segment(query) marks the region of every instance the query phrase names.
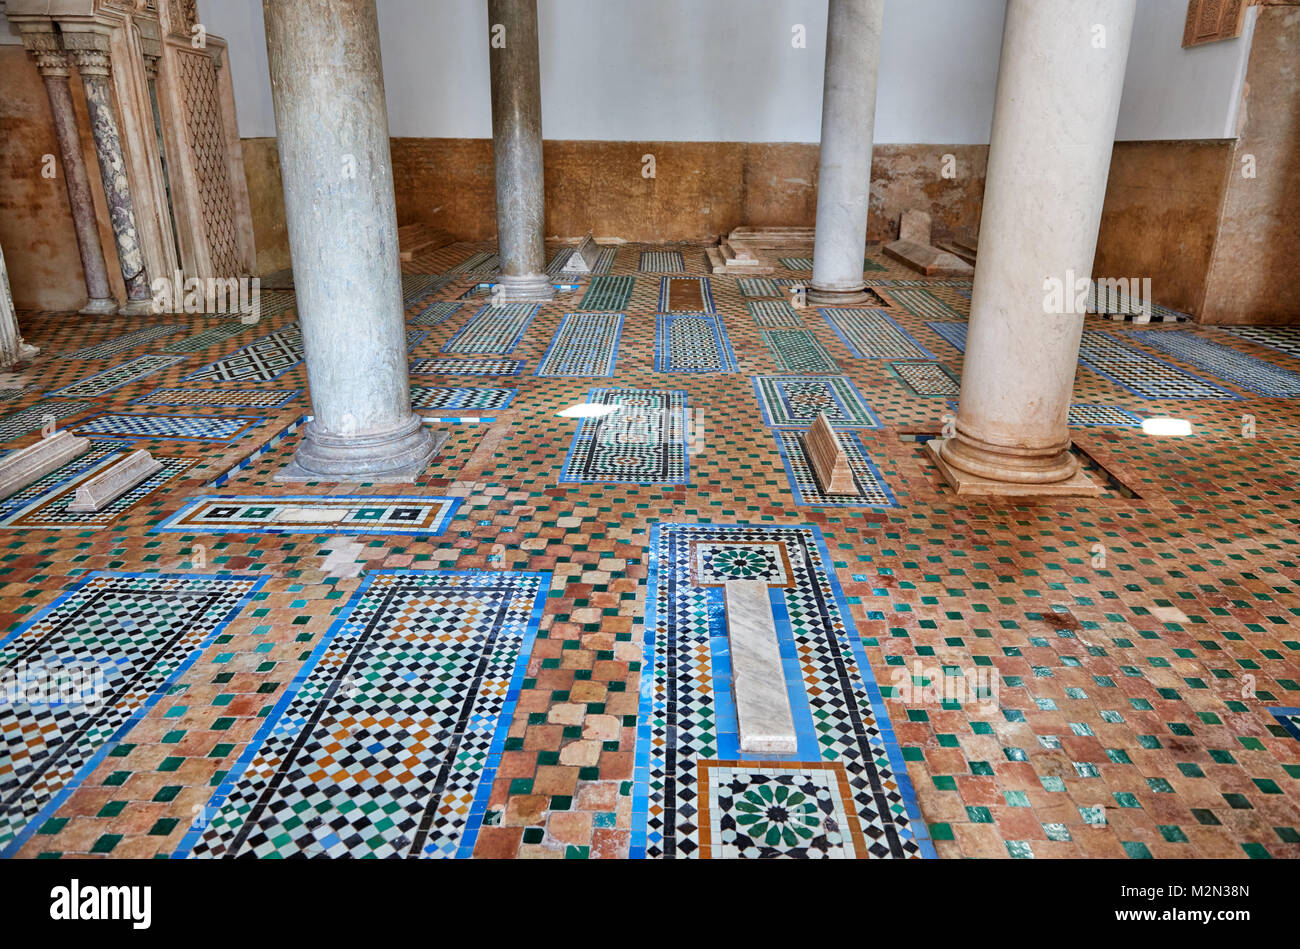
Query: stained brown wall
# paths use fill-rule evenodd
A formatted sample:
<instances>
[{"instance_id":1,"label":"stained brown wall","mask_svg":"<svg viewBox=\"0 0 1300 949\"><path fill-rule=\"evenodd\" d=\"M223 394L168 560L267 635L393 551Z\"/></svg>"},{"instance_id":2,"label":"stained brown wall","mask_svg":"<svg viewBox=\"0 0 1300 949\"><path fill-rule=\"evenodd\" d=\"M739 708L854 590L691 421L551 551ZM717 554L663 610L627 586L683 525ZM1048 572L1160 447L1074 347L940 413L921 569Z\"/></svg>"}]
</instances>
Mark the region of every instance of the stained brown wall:
<instances>
[{"instance_id":1,"label":"stained brown wall","mask_svg":"<svg viewBox=\"0 0 1300 949\"><path fill-rule=\"evenodd\" d=\"M1260 323L1300 323L1300 4L1276 3L1259 8L1238 122L1238 135L1229 164L1224 201L1200 321L1223 324ZM1242 176L1246 156L1254 156L1255 178Z\"/></svg>"}]
</instances>

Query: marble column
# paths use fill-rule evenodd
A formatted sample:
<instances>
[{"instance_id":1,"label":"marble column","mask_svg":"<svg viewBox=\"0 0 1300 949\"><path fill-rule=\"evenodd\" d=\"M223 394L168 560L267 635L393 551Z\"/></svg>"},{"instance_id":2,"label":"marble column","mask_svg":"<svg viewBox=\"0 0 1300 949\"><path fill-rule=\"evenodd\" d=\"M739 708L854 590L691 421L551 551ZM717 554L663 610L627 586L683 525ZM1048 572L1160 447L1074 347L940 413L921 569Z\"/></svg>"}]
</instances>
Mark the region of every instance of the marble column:
<instances>
[{"instance_id":1,"label":"marble column","mask_svg":"<svg viewBox=\"0 0 1300 949\"><path fill-rule=\"evenodd\" d=\"M30 359L37 355L40 350L24 341L19 328L2 248L0 248L0 369L10 368L18 362Z\"/></svg>"},{"instance_id":2,"label":"marble column","mask_svg":"<svg viewBox=\"0 0 1300 949\"><path fill-rule=\"evenodd\" d=\"M82 78L98 161L120 266L127 292L127 301L120 312L125 315L140 315L153 312L153 301L137 227L134 203L129 185L124 155L112 97L110 57L106 49L79 49L70 50L71 58Z\"/></svg>"},{"instance_id":3,"label":"marble column","mask_svg":"<svg viewBox=\"0 0 1300 949\"><path fill-rule=\"evenodd\" d=\"M864 261L868 215L876 92L884 0L829 0L826 59L825 63L813 273L806 301L826 305L865 303Z\"/></svg>"},{"instance_id":4,"label":"marble column","mask_svg":"<svg viewBox=\"0 0 1300 949\"><path fill-rule=\"evenodd\" d=\"M1137 0L1009 0L1003 36L975 278L955 437L927 445L951 484L962 494L1100 494L1100 488L1084 475L1070 449L1068 418L1084 317L1072 304L1076 289L1071 282L1091 276ZM1053 288L1062 288L1072 303L1067 306Z\"/></svg>"},{"instance_id":5,"label":"marble column","mask_svg":"<svg viewBox=\"0 0 1300 949\"><path fill-rule=\"evenodd\" d=\"M117 313L118 305L111 291L105 259L100 240L89 178L82 154L80 137L69 84L70 69L66 53L58 48L34 48L28 48L44 81L52 113L62 166L62 173L68 196L87 294L87 302L79 312L86 315L101 315ZM41 35L57 45L53 32Z\"/></svg>"},{"instance_id":6,"label":"marble column","mask_svg":"<svg viewBox=\"0 0 1300 949\"><path fill-rule=\"evenodd\" d=\"M411 408L390 144L375 0L262 0L289 242L314 420L307 425L292 466L278 476L280 480L410 480L425 468L439 444Z\"/></svg>"},{"instance_id":7,"label":"marble column","mask_svg":"<svg viewBox=\"0 0 1300 949\"><path fill-rule=\"evenodd\" d=\"M544 200L537 0L488 0L489 28L495 32L498 25L504 28L504 44L490 46L490 74L499 253L501 264L498 300L551 300L555 289L545 270L544 221Z\"/></svg>"}]
</instances>

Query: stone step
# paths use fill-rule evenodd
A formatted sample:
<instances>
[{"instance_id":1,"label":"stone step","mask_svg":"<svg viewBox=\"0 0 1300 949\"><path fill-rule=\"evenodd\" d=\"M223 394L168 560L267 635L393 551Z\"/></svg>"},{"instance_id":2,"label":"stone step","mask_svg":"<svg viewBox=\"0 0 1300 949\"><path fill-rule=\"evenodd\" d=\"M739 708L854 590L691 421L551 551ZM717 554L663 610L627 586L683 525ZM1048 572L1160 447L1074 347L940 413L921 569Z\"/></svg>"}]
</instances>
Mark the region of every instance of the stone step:
<instances>
[{"instance_id":1,"label":"stone step","mask_svg":"<svg viewBox=\"0 0 1300 949\"><path fill-rule=\"evenodd\" d=\"M79 437L67 430L59 430L50 436L0 459L0 499L7 498L28 485L73 460L89 450L92 442L88 439Z\"/></svg>"},{"instance_id":2,"label":"stone step","mask_svg":"<svg viewBox=\"0 0 1300 949\"><path fill-rule=\"evenodd\" d=\"M808 461L821 490L827 495L855 495L859 493L847 455L824 413L820 413L814 421L809 431L801 440Z\"/></svg>"},{"instance_id":3,"label":"stone step","mask_svg":"<svg viewBox=\"0 0 1300 949\"><path fill-rule=\"evenodd\" d=\"M946 251L950 253L973 266L976 264L976 254L957 244L953 241L946 241L937 245L938 249Z\"/></svg>"},{"instance_id":4,"label":"stone step","mask_svg":"<svg viewBox=\"0 0 1300 949\"><path fill-rule=\"evenodd\" d=\"M102 472L79 485L73 500L68 506L68 510L74 512L97 512L164 467L162 462L153 458L147 450L140 449L131 453Z\"/></svg>"},{"instance_id":5,"label":"stone step","mask_svg":"<svg viewBox=\"0 0 1300 949\"><path fill-rule=\"evenodd\" d=\"M926 276L943 276L968 277L973 275L974 269L970 264L951 253L926 245L900 240L885 245L883 249L886 255L901 262Z\"/></svg>"},{"instance_id":6,"label":"stone step","mask_svg":"<svg viewBox=\"0 0 1300 949\"><path fill-rule=\"evenodd\" d=\"M794 754L797 750L797 738L785 678L775 620L771 609L768 584L758 580L732 580L723 584L733 686L740 737L740 751L749 753Z\"/></svg>"}]
</instances>

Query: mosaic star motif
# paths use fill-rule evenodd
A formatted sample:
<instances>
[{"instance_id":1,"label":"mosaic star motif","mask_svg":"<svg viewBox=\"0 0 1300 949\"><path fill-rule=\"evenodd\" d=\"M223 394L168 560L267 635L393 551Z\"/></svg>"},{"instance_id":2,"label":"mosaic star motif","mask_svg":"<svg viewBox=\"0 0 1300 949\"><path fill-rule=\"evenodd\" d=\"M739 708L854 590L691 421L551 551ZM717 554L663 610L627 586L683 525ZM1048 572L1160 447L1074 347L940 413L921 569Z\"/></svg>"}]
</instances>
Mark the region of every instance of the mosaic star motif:
<instances>
[{"instance_id":1,"label":"mosaic star motif","mask_svg":"<svg viewBox=\"0 0 1300 949\"><path fill-rule=\"evenodd\" d=\"M472 852L504 746L506 732L550 584L550 573L411 572L373 574L366 578L208 805L211 822L183 839L176 856L464 857Z\"/></svg>"},{"instance_id":2,"label":"mosaic star motif","mask_svg":"<svg viewBox=\"0 0 1300 949\"><path fill-rule=\"evenodd\" d=\"M686 394L683 390L611 389L592 389L586 402L618 406L618 411L603 417L582 419L576 432L559 480L563 483L687 484Z\"/></svg>"}]
</instances>

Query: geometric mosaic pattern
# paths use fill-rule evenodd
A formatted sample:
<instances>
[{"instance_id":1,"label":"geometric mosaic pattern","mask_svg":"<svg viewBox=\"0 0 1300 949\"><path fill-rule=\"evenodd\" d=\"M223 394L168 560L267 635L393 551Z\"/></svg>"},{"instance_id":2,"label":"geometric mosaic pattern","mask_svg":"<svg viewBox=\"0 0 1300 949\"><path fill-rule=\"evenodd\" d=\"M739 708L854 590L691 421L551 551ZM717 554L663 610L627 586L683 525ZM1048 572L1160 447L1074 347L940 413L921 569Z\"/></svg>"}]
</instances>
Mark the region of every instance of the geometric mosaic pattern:
<instances>
[{"instance_id":1,"label":"geometric mosaic pattern","mask_svg":"<svg viewBox=\"0 0 1300 949\"><path fill-rule=\"evenodd\" d=\"M1267 396L1284 398L1300 396L1300 374L1284 370L1260 359L1186 331L1138 331L1130 335L1139 341L1161 350L1188 364L1217 376L1241 388Z\"/></svg>"},{"instance_id":2,"label":"geometric mosaic pattern","mask_svg":"<svg viewBox=\"0 0 1300 949\"><path fill-rule=\"evenodd\" d=\"M1140 427L1143 421L1140 417L1118 406L1080 403L1071 404L1068 413L1068 425L1072 427L1088 427L1109 426Z\"/></svg>"},{"instance_id":3,"label":"geometric mosaic pattern","mask_svg":"<svg viewBox=\"0 0 1300 949\"><path fill-rule=\"evenodd\" d=\"M774 432L796 504L839 507L867 507L882 508L898 506L895 498L854 431L842 431L836 433L853 475L856 495L831 495L823 492L809 463L800 432L788 430L776 430Z\"/></svg>"},{"instance_id":4,"label":"geometric mosaic pattern","mask_svg":"<svg viewBox=\"0 0 1300 949\"><path fill-rule=\"evenodd\" d=\"M785 371L807 373L838 373L842 371L831 354L810 331L798 329L763 331L762 337L781 369Z\"/></svg>"},{"instance_id":5,"label":"geometric mosaic pattern","mask_svg":"<svg viewBox=\"0 0 1300 949\"><path fill-rule=\"evenodd\" d=\"M253 329L253 324L245 324L240 321L231 321L218 324L186 338L168 342L161 348L164 353L188 353L201 352L212 346Z\"/></svg>"},{"instance_id":6,"label":"geometric mosaic pattern","mask_svg":"<svg viewBox=\"0 0 1300 949\"><path fill-rule=\"evenodd\" d=\"M179 511L154 528L152 532L211 533L254 533L385 534L440 535L444 530L460 500L455 498L388 496L278 496L257 496L196 497L188 500Z\"/></svg>"},{"instance_id":7,"label":"geometric mosaic pattern","mask_svg":"<svg viewBox=\"0 0 1300 949\"><path fill-rule=\"evenodd\" d=\"M500 262L497 254L489 252L477 252L472 254L464 261L450 269L447 273L492 275L499 272Z\"/></svg>"},{"instance_id":8,"label":"geometric mosaic pattern","mask_svg":"<svg viewBox=\"0 0 1300 949\"><path fill-rule=\"evenodd\" d=\"M140 346L157 339L175 334L187 328L184 324L156 326L147 328L115 338L99 344L79 349L73 352L63 354L62 358L71 359L103 359Z\"/></svg>"},{"instance_id":9,"label":"geometric mosaic pattern","mask_svg":"<svg viewBox=\"0 0 1300 949\"><path fill-rule=\"evenodd\" d=\"M641 253L638 268L641 273L681 273L686 271L683 256L680 251L646 251Z\"/></svg>"},{"instance_id":10,"label":"geometric mosaic pattern","mask_svg":"<svg viewBox=\"0 0 1300 949\"><path fill-rule=\"evenodd\" d=\"M229 417L161 415L107 414L97 416L78 424L75 428L76 432L110 437L229 441L239 436L264 419L253 417Z\"/></svg>"},{"instance_id":11,"label":"geometric mosaic pattern","mask_svg":"<svg viewBox=\"0 0 1300 949\"><path fill-rule=\"evenodd\" d=\"M527 327L539 310L539 305L534 303L515 303L496 306L490 304L482 307L442 348L442 352L448 354L484 354L505 355L511 353L522 338Z\"/></svg>"},{"instance_id":12,"label":"geometric mosaic pattern","mask_svg":"<svg viewBox=\"0 0 1300 949\"><path fill-rule=\"evenodd\" d=\"M779 287L771 278L761 277L753 277L749 278L738 278L737 283L740 293L746 297L781 297L782 293Z\"/></svg>"},{"instance_id":13,"label":"geometric mosaic pattern","mask_svg":"<svg viewBox=\"0 0 1300 949\"><path fill-rule=\"evenodd\" d=\"M813 259L809 257L783 257L778 260L787 269L793 271L811 271L813 268Z\"/></svg>"},{"instance_id":14,"label":"geometric mosaic pattern","mask_svg":"<svg viewBox=\"0 0 1300 949\"><path fill-rule=\"evenodd\" d=\"M588 417L581 420L566 458L559 482L571 483L686 484L688 479L686 428L687 393L683 391L611 388L591 389L587 403L618 406L618 411L602 417Z\"/></svg>"},{"instance_id":15,"label":"geometric mosaic pattern","mask_svg":"<svg viewBox=\"0 0 1300 949\"><path fill-rule=\"evenodd\" d=\"M636 753L632 856L641 857L793 856L921 857L934 855L882 698L835 576L820 531L812 526L734 526L656 523L652 525L643 675ZM775 618L798 741L795 763L789 770L740 752L730 684L730 663L723 597L729 579L765 579ZM823 771L831 762L843 768L845 783L810 780L778 781L779 775ZM778 806L776 790L787 788Z\"/></svg>"},{"instance_id":16,"label":"geometric mosaic pattern","mask_svg":"<svg viewBox=\"0 0 1300 949\"><path fill-rule=\"evenodd\" d=\"M525 361L512 359L484 359L428 358L415 360L411 365L410 372L416 374L507 375L520 375Z\"/></svg>"},{"instance_id":17,"label":"geometric mosaic pattern","mask_svg":"<svg viewBox=\"0 0 1300 949\"><path fill-rule=\"evenodd\" d=\"M41 428L50 417L57 421L96 407L96 403L84 401L69 401L67 402L50 402L38 404L7 415L0 418L0 441L8 441L22 436Z\"/></svg>"},{"instance_id":18,"label":"geometric mosaic pattern","mask_svg":"<svg viewBox=\"0 0 1300 949\"><path fill-rule=\"evenodd\" d=\"M303 360L303 348L301 330L296 322L268 334L227 356L213 362L185 377L184 382L203 380L215 382L238 381L251 382L272 381Z\"/></svg>"},{"instance_id":19,"label":"geometric mosaic pattern","mask_svg":"<svg viewBox=\"0 0 1300 949\"><path fill-rule=\"evenodd\" d=\"M661 281L658 309L661 313L674 312L695 312L716 313L716 307L712 296L709 278L679 277L663 277ZM690 300L686 305L673 305L673 295L679 295Z\"/></svg>"},{"instance_id":20,"label":"geometric mosaic pattern","mask_svg":"<svg viewBox=\"0 0 1300 949\"><path fill-rule=\"evenodd\" d=\"M368 576L210 801L207 826L190 832L174 855L194 857L466 857L472 852L499 764L520 678L524 675L550 582L548 573L448 573L409 571Z\"/></svg>"},{"instance_id":21,"label":"geometric mosaic pattern","mask_svg":"<svg viewBox=\"0 0 1300 949\"><path fill-rule=\"evenodd\" d=\"M735 372L737 368L734 355L723 324L716 316L704 314L661 314L658 318L655 351L655 370L659 372Z\"/></svg>"},{"instance_id":22,"label":"geometric mosaic pattern","mask_svg":"<svg viewBox=\"0 0 1300 949\"><path fill-rule=\"evenodd\" d=\"M95 441L89 452L6 500L0 508L0 526L13 530L34 529L48 530L55 529L81 530L107 527L139 501L167 482L181 474L197 463L195 458L154 457L163 467L96 512L76 512L68 510L82 482L100 473L126 456L126 452L119 444Z\"/></svg>"},{"instance_id":23,"label":"geometric mosaic pattern","mask_svg":"<svg viewBox=\"0 0 1300 949\"><path fill-rule=\"evenodd\" d=\"M890 289L890 296L911 313L924 319L942 321L962 320L963 316L925 289Z\"/></svg>"},{"instance_id":24,"label":"geometric mosaic pattern","mask_svg":"<svg viewBox=\"0 0 1300 949\"><path fill-rule=\"evenodd\" d=\"M836 308L824 308L819 311L856 357L875 359L920 359L931 358L932 354L926 350L887 314L879 310Z\"/></svg>"},{"instance_id":25,"label":"geometric mosaic pattern","mask_svg":"<svg viewBox=\"0 0 1300 949\"><path fill-rule=\"evenodd\" d=\"M461 308L462 304L454 301L439 301L428 305L409 321L411 325L434 326L444 322Z\"/></svg>"},{"instance_id":26,"label":"geometric mosaic pattern","mask_svg":"<svg viewBox=\"0 0 1300 949\"><path fill-rule=\"evenodd\" d=\"M926 322L926 326L937 334L949 344L960 352L965 353L968 325L966 321L958 322Z\"/></svg>"},{"instance_id":27,"label":"geometric mosaic pattern","mask_svg":"<svg viewBox=\"0 0 1300 949\"><path fill-rule=\"evenodd\" d=\"M452 278L445 275L421 274L403 274L401 279L404 301L406 307L416 303L450 283Z\"/></svg>"},{"instance_id":28,"label":"geometric mosaic pattern","mask_svg":"<svg viewBox=\"0 0 1300 949\"><path fill-rule=\"evenodd\" d=\"M506 408L514 397L516 390L504 388L483 388L410 386L412 408L429 409L470 409L493 410Z\"/></svg>"},{"instance_id":29,"label":"geometric mosaic pattern","mask_svg":"<svg viewBox=\"0 0 1300 949\"><path fill-rule=\"evenodd\" d=\"M623 321L622 314L571 313L565 315L552 341L535 370L535 375L551 377L574 376L613 376Z\"/></svg>"},{"instance_id":30,"label":"geometric mosaic pattern","mask_svg":"<svg viewBox=\"0 0 1300 949\"><path fill-rule=\"evenodd\" d=\"M147 574L113 574L96 572L81 580L31 620L0 641L0 668L17 671L31 687L41 682L85 683L75 694L91 701L23 703L0 703L0 735L4 736L5 767L0 770L0 856L9 857L160 697L236 613L265 579L250 577Z\"/></svg>"},{"instance_id":31,"label":"geometric mosaic pattern","mask_svg":"<svg viewBox=\"0 0 1300 949\"><path fill-rule=\"evenodd\" d=\"M1300 358L1300 326L1229 326L1220 328L1258 345L1268 347L1293 357Z\"/></svg>"},{"instance_id":32,"label":"geometric mosaic pattern","mask_svg":"<svg viewBox=\"0 0 1300 949\"><path fill-rule=\"evenodd\" d=\"M286 404L300 394L300 389L272 389L260 388L238 389L221 389L159 388L144 396L131 400L131 404L224 407L278 408Z\"/></svg>"},{"instance_id":33,"label":"geometric mosaic pattern","mask_svg":"<svg viewBox=\"0 0 1300 949\"><path fill-rule=\"evenodd\" d=\"M1300 708L1271 708L1270 712L1278 721L1281 726L1293 737L1300 741Z\"/></svg>"},{"instance_id":34,"label":"geometric mosaic pattern","mask_svg":"<svg viewBox=\"0 0 1300 949\"><path fill-rule=\"evenodd\" d=\"M1157 359L1121 343L1118 339L1100 331L1084 330L1078 359L1081 364L1125 389L1143 398L1160 399L1241 399L1242 397L1161 360Z\"/></svg>"},{"instance_id":35,"label":"geometric mosaic pattern","mask_svg":"<svg viewBox=\"0 0 1300 949\"><path fill-rule=\"evenodd\" d=\"M635 278L627 275L594 276L590 285L579 304L578 309L584 311L621 311L627 307L633 291Z\"/></svg>"},{"instance_id":36,"label":"geometric mosaic pattern","mask_svg":"<svg viewBox=\"0 0 1300 949\"><path fill-rule=\"evenodd\" d=\"M99 396L145 377L173 365L185 361L185 356L145 355L94 374L47 394L63 398L75 398Z\"/></svg>"},{"instance_id":37,"label":"geometric mosaic pattern","mask_svg":"<svg viewBox=\"0 0 1300 949\"><path fill-rule=\"evenodd\" d=\"M879 428L881 423L848 376L790 376L769 375L753 377L765 425L773 427L795 427L807 429L820 413L825 413L834 428Z\"/></svg>"},{"instance_id":38,"label":"geometric mosaic pattern","mask_svg":"<svg viewBox=\"0 0 1300 949\"><path fill-rule=\"evenodd\" d=\"M745 303L755 324L764 328L797 328L803 326L802 319L796 310L787 302L783 300L772 300Z\"/></svg>"},{"instance_id":39,"label":"geometric mosaic pattern","mask_svg":"<svg viewBox=\"0 0 1300 949\"><path fill-rule=\"evenodd\" d=\"M926 361L916 362L890 362L887 368L917 396L950 396L960 394L960 381L943 363Z\"/></svg>"}]
</instances>

